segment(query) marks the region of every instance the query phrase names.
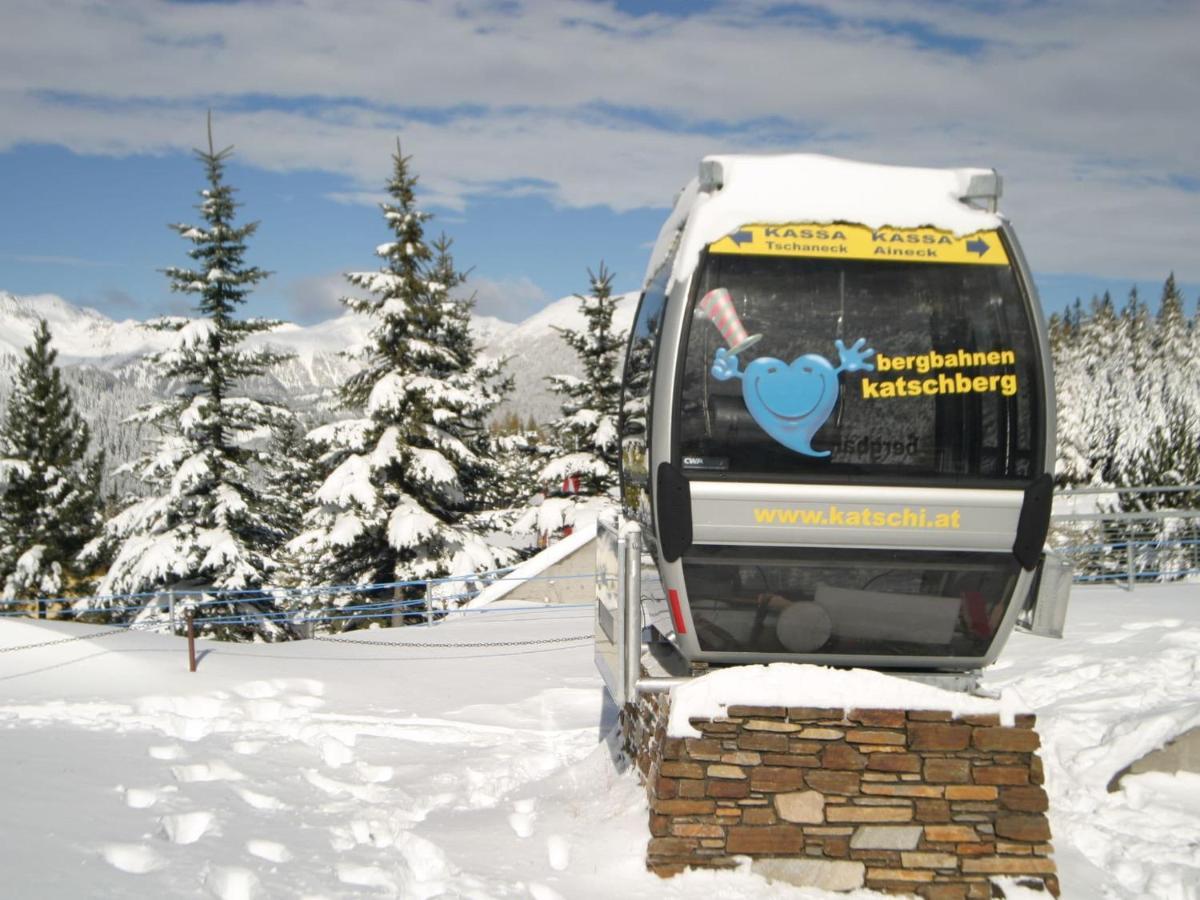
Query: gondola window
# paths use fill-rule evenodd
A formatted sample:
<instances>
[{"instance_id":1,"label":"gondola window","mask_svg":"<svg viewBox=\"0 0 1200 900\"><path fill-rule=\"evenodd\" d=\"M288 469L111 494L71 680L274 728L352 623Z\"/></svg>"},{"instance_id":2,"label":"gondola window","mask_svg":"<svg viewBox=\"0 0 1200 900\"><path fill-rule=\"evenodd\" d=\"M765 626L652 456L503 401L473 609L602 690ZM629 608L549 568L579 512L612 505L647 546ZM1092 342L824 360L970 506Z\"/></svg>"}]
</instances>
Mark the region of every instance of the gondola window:
<instances>
[{"instance_id":1,"label":"gondola window","mask_svg":"<svg viewBox=\"0 0 1200 900\"><path fill-rule=\"evenodd\" d=\"M707 470L688 473L702 478L716 469L724 476L835 480L866 476L941 484L1031 479L1041 453L1037 343L1027 304L1008 266L713 254L706 255L689 316L678 407L680 457L710 461Z\"/></svg>"}]
</instances>

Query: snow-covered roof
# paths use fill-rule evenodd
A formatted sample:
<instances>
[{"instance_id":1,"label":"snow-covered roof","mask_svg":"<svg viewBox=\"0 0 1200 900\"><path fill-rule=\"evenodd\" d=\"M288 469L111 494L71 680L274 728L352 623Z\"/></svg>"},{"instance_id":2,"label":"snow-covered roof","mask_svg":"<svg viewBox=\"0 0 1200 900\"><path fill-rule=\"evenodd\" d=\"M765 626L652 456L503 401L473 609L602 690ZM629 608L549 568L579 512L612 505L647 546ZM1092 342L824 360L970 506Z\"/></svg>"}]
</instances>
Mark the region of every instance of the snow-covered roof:
<instances>
[{"instance_id":1,"label":"snow-covered roof","mask_svg":"<svg viewBox=\"0 0 1200 900\"><path fill-rule=\"evenodd\" d=\"M965 204L965 196L986 196L994 200L999 191L999 178L993 170L980 168L939 169L877 165L812 154L716 155L703 158L699 176L684 188L660 234L647 271L647 280L661 267L681 227L680 244L672 270L672 282L689 278L704 247L746 224L801 222L825 223L848 222L875 228L887 226L898 228L932 227L963 235L999 227L1001 216Z\"/></svg>"},{"instance_id":2,"label":"snow-covered roof","mask_svg":"<svg viewBox=\"0 0 1200 900\"><path fill-rule=\"evenodd\" d=\"M484 607L501 599L528 580L543 574L549 568L565 559L595 538L596 534L596 522L594 518L581 521L576 525L571 534L557 541L518 566L514 570L484 589L465 606L472 609Z\"/></svg>"}]
</instances>

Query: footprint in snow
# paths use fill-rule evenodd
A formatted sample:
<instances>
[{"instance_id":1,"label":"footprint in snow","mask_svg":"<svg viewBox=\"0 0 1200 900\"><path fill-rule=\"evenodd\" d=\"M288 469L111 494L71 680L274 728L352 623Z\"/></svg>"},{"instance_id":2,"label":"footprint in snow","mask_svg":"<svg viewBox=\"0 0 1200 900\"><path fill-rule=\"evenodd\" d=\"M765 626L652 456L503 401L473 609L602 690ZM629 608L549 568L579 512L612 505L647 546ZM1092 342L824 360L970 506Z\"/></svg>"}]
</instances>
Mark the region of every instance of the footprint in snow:
<instances>
[{"instance_id":1,"label":"footprint in snow","mask_svg":"<svg viewBox=\"0 0 1200 900\"><path fill-rule=\"evenodd\" d=\"M560 835L552 835L547 840L547 849L549 866L556 871L563 871L568 867L570 858L570 843Z\"/></svg>"},{"instance_id":2,"label":"footprint in snow","mask_svg":"<svg viewBox=\"0 0 1200 900\"><path fill-rule=\"evenodd\" d=\"M183 756L185 752L183 746L176 744L169 745L153 746L149 748L149 754L152 758L166 761L178 759Z\"/></svg>"},{"instance_id":3,"label":"footprint in snow","mask_svg":"<svg viewBox=\"0 0 1200 900\"><path fill-rule=\"evenodd\" d=\"M514 812L508 816L508 822L518 837L526 838L532 835L534 823L536 819L536 801L532 797L514 802Z\"/></svg>"},{"instance_id":4,"label":"footprint in snow","mask_svg":"<svg viewBox=\"0 0 1200 900\"><path fill-rule=\"evenodd\" d=\"M263 896L262 886L255 874L246 868L227 866L214 866L204 878L204 885L221 900L251 900Z\"/></svg>"},{"instance_id":5,"label":"footprint in snow","mask_svg":"<svg viewBox=\"0 0 1200 900\"><path fill-rule=\"evenodd\" d=\"M172 766L172 773L177 781L188 783L241 780L245 776L221 760L215 760L211 762L180 766Z\"/></svg>"},{"instance_id":6,"label":"footprint in snow","mask_svg":"<svg viewBox=\"0 0 1200 900\"><path fill-rule=\"evenodd\" d=\"M348 796L361 801L369 803L380 802L387 794L387 789L375 784L351 784L326 777L314 770L305 770L303 776L309 784L326 794L332 797Z\"/></svg>"},{"instance_id":7,"label":"footprint in snow","mask_svg":"<svg viewBox=\"0 0 1200 900\"><path fill-rule=\"evenodd\" d=\"M394 775L394 769L390 766L374 766L360 761L356 763L355 767L361 779L365 782L378 784L390 781Z\"/></svg>"},{"instance_id":8,"label":"footprint in snow","mask_svg":"<svg viewBox=\"0 0 1200 900\"><path fill-rule=\"evenodd\" d=\"M179 845L193 844L209 832L215 820L214 814L207 811L195 811L191 812L169 815L160 818L159 822L165 835L170 842Z\"/></svg>"},{"instance_id":9,"label":"footprint in snow","mask_svg":"<svg viewBox=\"0 0 1200 900\"><path fill-rule=\"evenodd\" d=\"M152 788L148 789L138 788L118 789L123 790L125 802L128 807L135 809L143 809L152 807L161 799L163 794L174 793L179 789L171 784L160 788Z\"/></svg>"},{"instance_id":10,"label":"footprint in snow","mask_svg":"<svg viewBox=\"0 0 1200 900\"><path fill-rule=\"evenodd\" d=\"M106 862L121 871L131 874L145 874L161 868L167 864L165 860L149 846L138 844L109 844L102 847L102 854Z\"/></svg>"},{"instance_id":11,"label":"footprint in snow","mask_svg":"<svg viewBox=\"0 0 1200 900\"><path fill-rule=\"evenodd\" d=\"M268 811L277 811L289 809L287 804L272 796L241 788L233 788L243 801L253 808Z\"/></svg>"},{"instance_id":12,"label":"footprint in snow","mask_svg":"<svg viewBox=\"0 0 1200 900\"><path fill-rule=\"evenodd\" d=\"M291 853L286 846L280 843L263 839L251 839L246 844L246 849L250 854L274 863L282 863L290 861L293 857Z\"/></svg>"},{"instance_id":13,"label":"footprint in snow","mask_svg":"<svg viewBox=\"0 0 1200 900\"><path fill-rule=\"evenodd\" d=\"M346 743L334 736L324 736L319 743L319 749L325 764L331 768L337 768L354 761L354 751Z\"/></svg>"},{"instance_id":14,"label":"footprint in snow","mask_svg":"<svg viewBox=\"0 0 1200 900\"><path fill-rule=\"evenodd\" d=\"M345 884L361 887L379 887L387 889L389 894L394 896L397 891L397 884L388 872L383 869L372 866L362 866L339 864L337 868L338 880Z\"/></svg>"}]
</instances>

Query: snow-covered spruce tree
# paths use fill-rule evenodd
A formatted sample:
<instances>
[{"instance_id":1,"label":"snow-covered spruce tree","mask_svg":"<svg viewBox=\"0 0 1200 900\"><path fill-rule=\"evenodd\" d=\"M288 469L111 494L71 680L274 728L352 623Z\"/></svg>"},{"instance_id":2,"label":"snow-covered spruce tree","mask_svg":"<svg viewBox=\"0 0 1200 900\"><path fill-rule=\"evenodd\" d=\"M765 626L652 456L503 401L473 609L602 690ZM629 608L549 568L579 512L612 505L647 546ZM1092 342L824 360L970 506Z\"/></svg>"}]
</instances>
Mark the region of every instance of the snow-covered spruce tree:
<instances>
[{"instance_id":1,"label":"snow-covered spruce tree","mask_svg":"<svg viewBox=\"0 0 1200 900\"><path fill-rule=\"evenodd\" d=\"M513 380L505 371L507 360L481 360L478 344L471 330L471 316L474 306L474 294L463 296L456 291L467 282L467 274L457 270L450 251L452 243L443 233L432 244L433 257L430 281L440 293L441 317L434 339L450 356L453 361L442 374L472 394L473 402L461 407L457 419L445 422L442 427L464 443L472 455L464 459L458 470L460 485L468 511L473 519L480 516L489 521L495 506L491 501L495 485L503 476L488 421L499 405L512 390Z\"/></svg>"},{"instance_id":2,"label":"snow-covered spruce tree","mask_svg":"<svg viewBox=\"0 0 1200 900\"><path fill-rule=\"evenodd\" d=\"M1157 417L1163 410L1158 405L1161 395L1161 373L1155 369L1154 322L1147 305L1141 298L1135 285L1130 291L1121 313L1121 328L1127 348L1127 368L1116 380L1115 398L1121 425L1111 452L1112 460L1106 471L1114 484L1131 485L1138 483L1132 467L1149 445L1153 432L1162 419Z\"/></svg>"},{"instance_id":3,"label":"snow-covered spruce tree","mask_svg":"<svg viewBox=\"0 0 1200 900\"><path fill-rule=\"evenodd\" d=\"M1122 382L1131 364L1127 327L1114 308L1108 292L1099 297L1093 296L1086 315L1080 305L1066 320L1053 317L1051 341L1058 398L1058 456L1057 473L1062 484L1102 483L1113 476L1113 450L1122 431L1125 412L1120 405L1120 394L1126 389Z\"/></svg>"},{"instance_id":4,"label":"snow-covered spruce tree","mask_svg":"<svg viewBox=\"0 0 1200 900\"><path fill-rule=\"evenodd\" d=\"M15 374L15 383L0 430L0 464L8 474L0 489L0 598L9 601L59 597L77 587L81 575L74 556L98 531L101 523L99 491L102 455L88 458L90 435L56 364L57 352L51 346L51 335L45 320L40 320Z\"/></svg>"},{"instance_id":5,"label":"snow-covered spruce tree","mask_svg":"<svg viewBox=\"0 0 1200 900\"><path fill-rule=\"evenodd\" d=\"M1179 486L1200 483L1200 471L1197 467L1200 442L1200 380L1195 373L1191 327L1184 310L1184 299L1171 272L1164 284L1159 310L1153 324L1151 361L1143 375L1146 403L1137 410L1146 437L1130 458L1123 461L1121 483L1127 485ZM1122 506L1128 510L1190 507L1199 499L1192 493L1176 494L1148 494L1126 499ZM1164 523L1163 536L1169 536Z\"/></svg>"},{"instance_id":6,"label":"snow-covered spruce tree","mask_svg":"<svg viewBox=\"0 0 1200 900\"><path fill-rule=\"evenodd\" d=\"M488 543L470 521L474 500L465 489L487 465L474 447L477 428L490 412L491 389L481 382L462 311L448 293L459 279L445 245L432 251L423 233L429 215L418 210L415 198L416 177L409 172L409 160L397 149L387 190L391 201L380 205L391 238L375 249L383 264L378 271L346 273L347 281L370 296L342 298L347 308L372 320L362 366L342 387L342 403L360 415L315 429L308 437L325 448L320 463L328 473L304 515L305 530L290 544L292 552L306 559L306 575L316 585L362 585L416 581L481 572L505 564L511 553ZM320 601L342 606L424 597L423 587L401 584L389 595L350 590Z\"/></svg>"},{"instance_id":7,"label":"snow-covered spruce tree","mask_svg":"<svg viewBox=\"0 0 1200 900\"><path fill-rule=\"evenodd\" d=\"M491 425L489 441L497 464L498 477L489 488L487 495L488 508L509 511L505 518L511 523L524 514L529 500L543 490L540 474L545 465L554 455L554 449L533 421L522 423L517 413L510 413L502 420Z\"/></svg>"},{"instance_id":8,"label":"snow-covered spruce tree","mask_svg":"<svg viewBox=\"0 0 1200 900\"><path fill-rule=\"evenodd\" d=\"M286 546L302 529L304 510L321 479L319 473L319 448L306 438L306 430L298 419L284 425L276 430L265 450L269 463L266 467L263 495L271 520L277 528L280 539L273 549L287 570L276 579L279 584L290 587L301 582L299 575L299 561L287 551Z\"/></svg>"},{"instance_id":9,"label":"snow-covered spruce tree","mask_svg":"<svg viewBox=\"0 0 1200 900\"><path fill-rule=\"evenodd\" d=\"M284 536L274 508L263 497L260 452L250 448L291 419L288 410L238 393L239 382L260 375L284 357L272 351L245 349L245 338L277 327L276 320L234 318L252 288L269 273L245 262L246 242L258 224L235 225L234 190L224 182L224 167L232 149L213 150L210 121L208 151L195 151L205 170L208 186L200 192L202 225L175 224L171 226L189 245L194 266L166 268L171 290L195 297L197 318L161 318L150 326L176 334L173 347L152 357L158 376L179 386L170 400L143 409L136 417L159 432L153 451L127 468L151 488L149 495L132 503L107 522L102 536L85 549L85 557L108 551L113 559L100 587L101 594L126 594L170 589L239 592L219 599L205 594L195 616L201 633L224 637L280 638L286 630L253 615L269 609L269 597L258 592L278 566L271 552ZM118 603L84 601L81 608L120 607ZM146 609L138 621L155 621L160 614ZM245 622L212 621L241 615L250 616Z\"/></svg>"},{"instance_id":10,"label":"snow-covered spruce tree","mask_svg":"<svg viewBox=\"0 0 1200 900\"><path fill-rule=\"evenodd\" d=\"M612 295L612 275L602 262L596 272L589 271L591 294L578 297L585 324L581 330L557 328L564 341L577 353L584 376L559 375L549 378L555 391L562 395L562 416L550 426L559 451L540 471L540 479L550 495L537 510L537 529L543 536L574 525L580 506L595 507L604 500L615 498L619 476L618 422L621 388L618 371L625 342L624 333L614 330L613 319L618 299Z\"/></svg>"},{"instance_id":11,"label":"snow-covered spruce tree","mask_svg":"<svg viewBox=\"0 0 1200 900\"><path fill-rule=\"evenodd\" d=\"M1194 364L1192 326L1185 312L1185 300L1178 288L1172 271L1163 286L1159 310L1156 318L1154 340L1156 352L1157 369L1161 372L1160 385L1164 407L1175 410L1186 420L1193 420L1200 416L1200 406L1197 389L1200 385Z\"/></svg>"}]
</instances>

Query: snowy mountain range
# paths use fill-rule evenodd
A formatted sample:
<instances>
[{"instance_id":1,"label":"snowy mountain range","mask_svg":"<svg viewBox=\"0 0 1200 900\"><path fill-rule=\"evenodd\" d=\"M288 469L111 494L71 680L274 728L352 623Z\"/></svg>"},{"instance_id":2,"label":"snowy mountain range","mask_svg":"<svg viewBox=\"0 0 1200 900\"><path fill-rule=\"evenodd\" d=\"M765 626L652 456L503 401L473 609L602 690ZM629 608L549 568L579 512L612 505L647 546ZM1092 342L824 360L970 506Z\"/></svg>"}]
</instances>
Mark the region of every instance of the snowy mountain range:
<instances>
[{"instance_id":1,"label":"snowy mountain range","mask_svg":"<svg viewBox=\"0 0 1200 900\"><path fill-rule=\"evenodd\" d=\"M46 319L65 375L98 442L108 453L110 466L121 464L138 451L139 435L121 421L137 408L164 393L171 386L159 380L144 357L165 347L172 334L146 329L139 320L115 320L92 308L77 306L53 294L18 296L0 290L0 374L0 408L10 389L12 373L40 318ZM518 324L491 317L475 316L472 325L485 357L507 357L516 386L503 412L510 411L545 422L559 414L559 402L544 379L553 374L579 374L576 354L562 341L555 328L582 328L584 321L577 298L566 296ZM355 365L341 354L363 342L371 323L365 317L349 313L307 327L289 323L272 332L250 338L251 345L266 345L293 354L293 358L274 367L267 378L249 387L256 393L286 400L294 407L312 412L317 419L328 417L332 390L343 382ZM616 328L627 330L635 312L637 294L623 294L614 322Z\"/></svg>"}]
</instances>

